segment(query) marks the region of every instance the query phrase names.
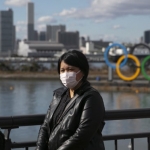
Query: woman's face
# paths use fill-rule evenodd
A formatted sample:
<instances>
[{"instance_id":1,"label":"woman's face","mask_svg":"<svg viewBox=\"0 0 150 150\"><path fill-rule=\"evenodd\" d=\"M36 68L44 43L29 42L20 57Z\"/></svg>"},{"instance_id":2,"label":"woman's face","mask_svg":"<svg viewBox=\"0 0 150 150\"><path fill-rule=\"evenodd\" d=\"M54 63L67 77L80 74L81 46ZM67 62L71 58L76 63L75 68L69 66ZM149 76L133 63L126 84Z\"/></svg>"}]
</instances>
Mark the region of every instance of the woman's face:
<instances>
[{"instance_id":1,"label":"woman's face","mask_svg":"<svg viewBox=\"0 0 150 150\"><path fill-rule=\"evenodd\" d=\"M77 67L66 64L63 60L60 65L60 74L66 72L76 72L77 74L76 75L76 80L79 81L84 75L82 71ZM79 72L79 70L80 70L80 71ZM79 73L77 73L77 72L78 72Z\"/></svg>"}]
</instances>

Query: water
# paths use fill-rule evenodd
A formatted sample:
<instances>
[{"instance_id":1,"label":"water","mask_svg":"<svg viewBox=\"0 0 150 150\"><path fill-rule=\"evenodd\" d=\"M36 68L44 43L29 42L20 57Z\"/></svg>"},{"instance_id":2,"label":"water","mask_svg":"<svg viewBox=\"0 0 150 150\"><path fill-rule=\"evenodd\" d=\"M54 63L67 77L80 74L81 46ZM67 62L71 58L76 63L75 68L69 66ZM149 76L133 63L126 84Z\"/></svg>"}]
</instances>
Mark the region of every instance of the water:
<instances>
[{"instance_id":1,"label":"water","mask_svg":"<svg viewBox=\"0 0 150 150\"><path fill-rule=\"evenodd\" d=\"M41 114L45 114L47 110L53 95L53 90L61 86L60 82L57 80L0 80L0 116L9 116L22 115ZM150 107L150 93L135 93L113 92L100 92L103 98L106 110L121 109L147 108ZM127 120L107 121L103 131L103 135L114 134L129 133L146 132L150 132L149 123L150 125L150 119L135 119L131 120ZM37 139L38 131L40 126L31 126L27 127L21 127L18 129L13 129L10 134L10 138L15 142L28 141L34 141ZM135 150L143 150L147 149L147 142L145 138L141 139L135 139ZM130 142L129 140L119 140L119 148L122 150L129 150L128 146ZM105 143L106 150L114 150L114 144L111 140ZM22 148L17 150L23 150ZM29 149L34 149L33 147Z\"/></svg>"}]
</instances>

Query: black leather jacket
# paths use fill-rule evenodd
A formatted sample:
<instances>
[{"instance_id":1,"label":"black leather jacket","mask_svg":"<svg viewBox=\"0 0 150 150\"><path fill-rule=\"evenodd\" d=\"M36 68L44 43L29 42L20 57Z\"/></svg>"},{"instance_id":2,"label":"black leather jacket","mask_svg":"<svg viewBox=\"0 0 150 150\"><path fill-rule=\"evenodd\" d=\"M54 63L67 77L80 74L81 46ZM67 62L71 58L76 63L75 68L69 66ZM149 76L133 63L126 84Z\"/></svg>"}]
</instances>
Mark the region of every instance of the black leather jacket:
<instances>
[{"instance_id":1,"label":"black leather jacket","mask_svg":"<svg viewBox=\"0 0 150 150\"><path fill-rule=\"evenodd\" d=\"M104 125L104 120L105 110L102 98L99 93L98 91L91 87L89 82L87 80L82 86L79 91L79 97L77 97L63 114L63 115L59 121L53 129L54 130L51 129L50 124L53 114L59 103L61 99L63 94L66 90L66 88L60 88L54 91L54 95L43 124L40 129L38 137L36 150L91 150L105 150L104 146L101 133Z\"/></svg>"}]
</instances>

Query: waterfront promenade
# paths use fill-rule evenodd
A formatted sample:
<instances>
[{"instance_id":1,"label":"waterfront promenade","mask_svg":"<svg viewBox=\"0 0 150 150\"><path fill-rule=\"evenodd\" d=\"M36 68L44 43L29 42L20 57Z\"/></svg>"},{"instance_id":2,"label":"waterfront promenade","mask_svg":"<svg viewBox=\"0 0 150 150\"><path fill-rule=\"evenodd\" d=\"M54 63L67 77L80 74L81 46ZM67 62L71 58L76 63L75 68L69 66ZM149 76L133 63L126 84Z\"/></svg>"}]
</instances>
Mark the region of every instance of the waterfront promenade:
<instances>
[{"instance_id":1,"label":"waterfront promenade","mask_svg":"<svg viewBox=\"0 0 150 150\"><path fill-rule=\"evenodd\" d=\"M1 116L0 120L1 124L0 127L4 134L4 128L9 129L8 125L11 126L10 138L13 144L8 143L7 145L13 147L14 150L20 150L25 149L34 150L34 147L28 148L33 140L33 146L35 146L35 143L39 129L38 125L32 126L29 125L31 120L35 125L35 120L39 121L39 125L42 123L42 119L40 122L38 115L36 119L35 115L41 114L45 114L51 100L53 93L54 89L60 87L60 81L55 78L57 80L51 79L42 79L38 76L34 79L36 80L24 78L26 79L14 78L15 79L5 78L7 79L0 78L0 112ZM109 112L111 121L110 119L109 121L107 116L106 120L106 124L104 128L103 133L105 145L107 150L112 150L115 146L118 141L118 150L127 150L130 143L130 139L132 139L131 142L135 141L135 150L147 150L147 143L150 131L149 126L149 118L150 96L149 92L141 92L137 93L133 92L129 92L118 90L115 92L105 90L99 90L104 100L104 104L107 112ZM101 83L105 80L101 78L101 80L96 83ZM18 124L18 120L21 120L20 124ZM126 119L126 113L129 116ZM105 86L98 86L100 87L105 88ZM24 76L28 72L24 72ZM33 118L29 117L33 114ZM135 115L133 118L133 112ZM144 113L146 115L141 115ZM140 139L135 139L138 137ZM31 74L35 75L36 73ZM113 116L117 116L114 118ZM19 128L15 127L19 126ZM120 140L125 139L127 140Z\"/></svg>"}]
</instances>

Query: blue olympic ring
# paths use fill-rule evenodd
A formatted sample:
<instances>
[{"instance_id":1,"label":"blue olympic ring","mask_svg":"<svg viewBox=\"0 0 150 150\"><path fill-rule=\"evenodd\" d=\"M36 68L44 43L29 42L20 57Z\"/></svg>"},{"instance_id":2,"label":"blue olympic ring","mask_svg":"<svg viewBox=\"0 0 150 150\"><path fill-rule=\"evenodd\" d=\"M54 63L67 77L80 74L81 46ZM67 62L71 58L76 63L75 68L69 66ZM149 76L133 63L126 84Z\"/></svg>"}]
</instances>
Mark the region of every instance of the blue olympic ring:
<instances>
[{"instance_id":1,"label":"blue olympic ring","mask_svg":"<svg viewBox=\"0 0 150 150\"><path fill-rule=\"evenodd\" d=\"M108 53L110 49L111 48L117 46L121 48L123 51L125 55L126 56L124 60L120 65L120 67L122 67L126 64L128 57L127 58L128 53L126 49L123 45L117 43L113 43L113 44L107 47L104 53L104 56L106 64L110 67L114 69L116 69L116 65L111 64L109 61L107 55L108 57Z\"/></svg>"}]
</instances>

